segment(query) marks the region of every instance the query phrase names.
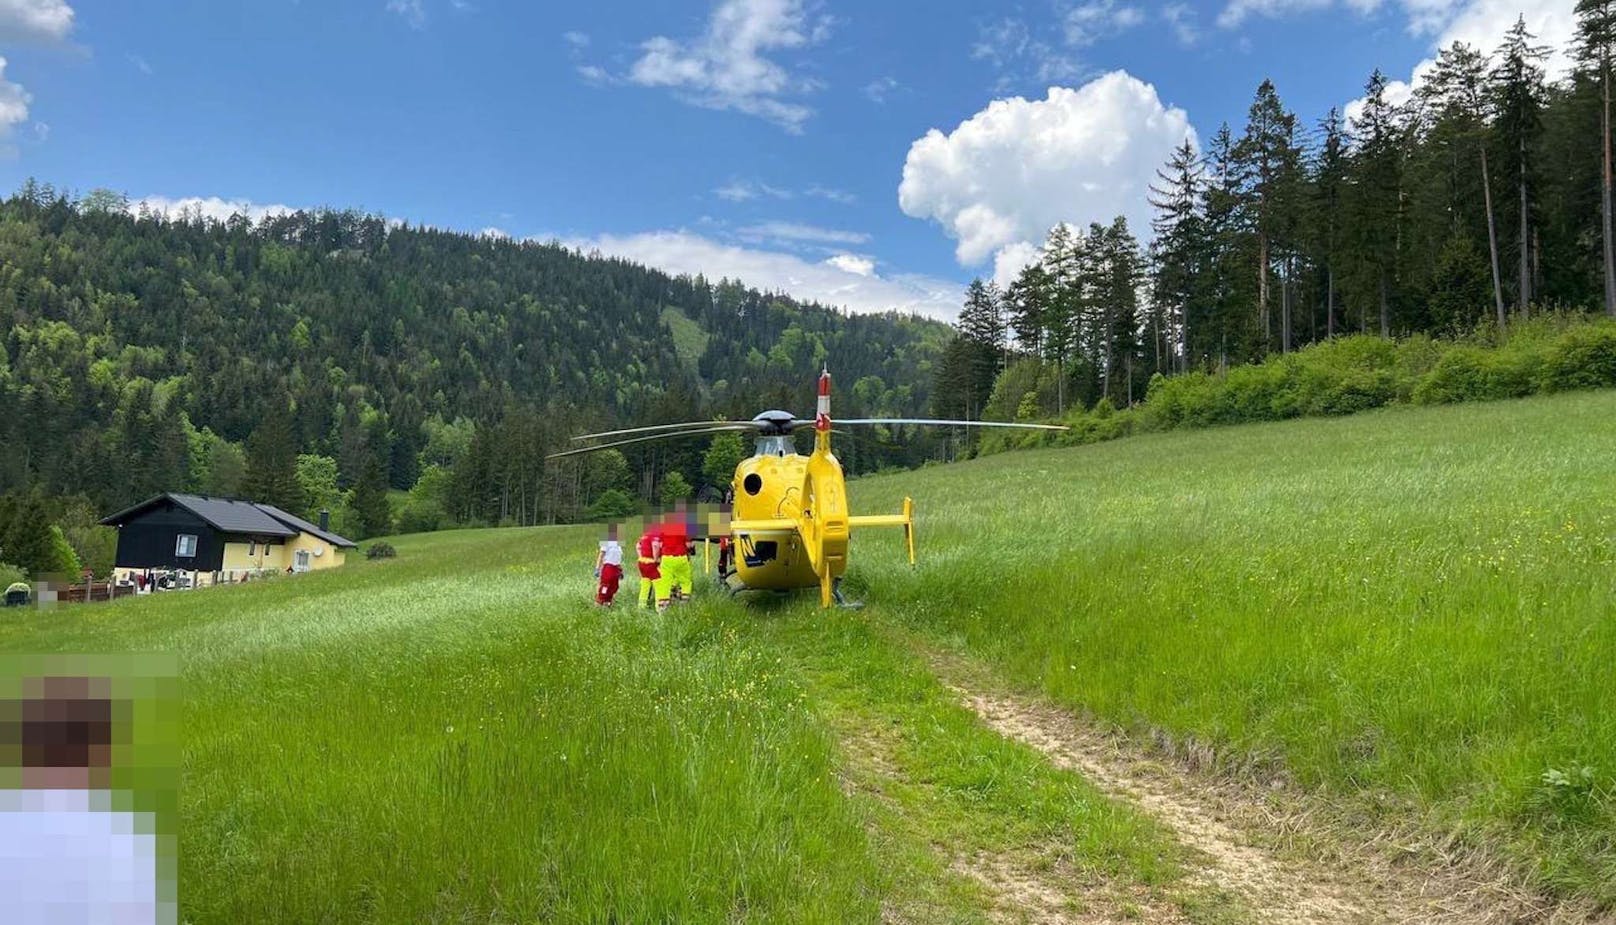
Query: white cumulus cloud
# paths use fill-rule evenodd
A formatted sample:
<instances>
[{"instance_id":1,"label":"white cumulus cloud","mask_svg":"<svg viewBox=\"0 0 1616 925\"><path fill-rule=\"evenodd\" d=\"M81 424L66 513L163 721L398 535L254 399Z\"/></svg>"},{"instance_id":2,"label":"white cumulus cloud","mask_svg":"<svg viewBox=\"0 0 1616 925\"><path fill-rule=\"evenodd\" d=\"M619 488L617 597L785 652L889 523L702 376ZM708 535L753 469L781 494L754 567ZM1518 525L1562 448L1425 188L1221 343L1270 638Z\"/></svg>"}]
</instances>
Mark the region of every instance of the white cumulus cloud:
<instances>
[{"instance_id":1,"label":"white cumulus cloud","mask_svg":"<svg viewBox=\"0 0 1616 925\"><path fill-rule=\"evenodd\" d=\"M1407 80L1388 80L1386 98L1395 104L1406 102L1424 81L1435 64L1435 52L1456 42L1462 42L1484 53L1491 53L1500 45L1506 32L1523 16L1537 43L1549 47L1545 67L1549 79L1559 79L1569 72L1572 62L1569 52L1575 33L1575 18L1572 0L1403 0L1412 33L1432 36L1430 48L1433 54L1416 64ZM1361 97L1346 104L1343 111L1350 121L1363 111L1364 102Z\"/></svg>"},{"instance_id":2,"label":"white cumulus cloud","mask_svg":"<svg viewBox=\"0 0 1616 925\"><path fill-rule=\"evenodd\" d=\"M59 41L66 38L73 28L75 12L65 0L0 0L0 41Z\"/></svg>"},{"instance_id":3,"label":"white cumulus cloud","mask_svg":"<svg viewBox=\"0 0 1616 925\"><path fill-rule=\"evenodd\" d=\"M1139 236L1149 233L1148 187L1174 147L1196 136L1184 110L1163 105L1154 87L1122 71L1114 71L1075 89L1053 86L1043 100L999 99L946 135L935 128L910 146L899 190L899 205L908 216L936 220L957 241L956 256L961 265L975 266L991 256L1023 254L1059 222L1106 222L1122 214Z\"/></svg>"},{"instance_id":4,"label":"white cumulus cloud","mask_svg":"<svg viewBox=\"0 0 1616 925\"><path fill-rule=\"evenodd\" d=\"M841 253L828 258L825 263L840 270L857 275L867 277L875 276L875 261L867 256L845 253Z\"/></svg>"},{"instance_id":5,"label":"white cumulus cloud","mask_svg":"<svg viewBox=\"0 0 1616 925\"><path fill-rule=\"evenodd\" d=\"M659 35L642 43L642 56L632 65L627 79L643 86L668 88L686 102L706 108L736 111L764 118L797 133L814 110L790 98L817 90L819 81L795 74L768 54L806 47L825 39L831 22L823 17L812 19L801 0L723 0L714 10L703 35L687 42Z\"/></svg>"},{"instance_id":6,"label":"white cumulus cloud","mask_svg":"<svg viewBox=\"0 0 1616 925\"><path fill-rule=\"evenodd\" d=\"M1455 4L1452 16L1438 29L1427 30L1435 37L1433 48L1445 47L1455 41L1461 41L1485 52L1494 51L1519 17L1524 17L1528 29L1537 36L1536 43L1550 48L1545 68L1551 80L1562 77L1569 71L1572 63L1569 52L1575 33L1575 18L1572 0L1473 0Z\"/></svg>"},{"instance_id":7,"label":"white cumulus cloud","mask_svg":"<svg viewBox=\"0 0 1616 925\"><path fill-rule=\"evenodd\" d=\"M5 58L0 57L0 138L10 137L13 127L27 120L32 97L25 88L4 78L4 71L7 63Z\"/></svg>"},{"instance_id":8,"label":"white cumulus cloud","mask_svg":"<svg viewBox=\"0 0 1616 925\"><path fill-rule=\"evenodd\" d=\"M955 282L914 274L878 275L869 259L847 254L816 263L791 254L726 244L684 231L655 231L628 235L604 235L590 239L563 242L584 253L599 252L640 262L676 274L703 274L709 279L731 278L762 290L785 292L799 299L812 300L858 312L903 311L946 320L956 316L964 288Z\"/></svg>"}]
</instances>

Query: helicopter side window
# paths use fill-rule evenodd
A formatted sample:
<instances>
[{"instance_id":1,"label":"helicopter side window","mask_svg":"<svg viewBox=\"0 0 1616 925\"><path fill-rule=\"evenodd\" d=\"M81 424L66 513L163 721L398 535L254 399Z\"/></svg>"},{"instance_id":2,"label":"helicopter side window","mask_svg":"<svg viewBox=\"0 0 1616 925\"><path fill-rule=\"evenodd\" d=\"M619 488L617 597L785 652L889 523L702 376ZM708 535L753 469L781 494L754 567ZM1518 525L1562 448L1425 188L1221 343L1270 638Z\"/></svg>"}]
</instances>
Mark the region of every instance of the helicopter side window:
<instances>
[{"instance_id":1,"label":"helicopter side window","mask_svg":"<svg viewBox=\"0 0 1616 925\"><path fill-rule=\"evenodd\" d=\"M756 473L751 473L746 476L743 481L743 487L747 494L755 496L761 491L762 485L762 478Z\"/></svg>"}]
</instances>

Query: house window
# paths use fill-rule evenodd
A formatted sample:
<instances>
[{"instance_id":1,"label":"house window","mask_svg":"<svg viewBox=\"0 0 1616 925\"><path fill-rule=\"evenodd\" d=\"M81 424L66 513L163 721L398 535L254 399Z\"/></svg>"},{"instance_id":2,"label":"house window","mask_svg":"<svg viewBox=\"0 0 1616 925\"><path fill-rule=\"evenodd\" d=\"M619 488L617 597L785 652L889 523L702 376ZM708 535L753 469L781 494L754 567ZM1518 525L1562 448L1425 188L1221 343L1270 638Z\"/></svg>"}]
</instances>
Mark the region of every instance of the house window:
<instances>
[{"instance_id":1,"label":"house window","mask_svg":"<svg viewBox=\"0 0 1616 925\"><path fill-rule=\"evenodd\" d=\"M296 551L294 558L294 567L296 571L308 571L310 568L310 552L304 548Z\"/></svg>"},{"instance_id":2,"label":"house window","mask_svg":"<svg viewBox=\"0 0 1616 925\"><path fill-rule=\"evenodd\" d=\"M177 558L194 558L196 554L197 542L197 536L189 534L179 534L176 539L175 554Z\"/></svg>"},{"instance_id":3,"label":"house window","mask_svg":"<svg viewBox=\"0 0 1616 925\"><path fill-rule=\"evenodd\" d=\"M256 541L249 541L249 549L248 553L249 557L257 556L257 546Z\"/></svg>"}]
</instances>

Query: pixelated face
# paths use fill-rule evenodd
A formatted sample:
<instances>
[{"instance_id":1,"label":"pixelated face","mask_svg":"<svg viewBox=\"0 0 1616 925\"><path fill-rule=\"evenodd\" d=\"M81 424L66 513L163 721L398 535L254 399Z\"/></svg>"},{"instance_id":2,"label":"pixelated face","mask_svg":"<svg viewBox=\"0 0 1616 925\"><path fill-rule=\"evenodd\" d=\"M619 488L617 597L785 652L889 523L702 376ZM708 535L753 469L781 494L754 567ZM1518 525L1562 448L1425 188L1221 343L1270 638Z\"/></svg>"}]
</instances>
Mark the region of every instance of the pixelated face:
<instances>
[{"instance_id":1,"label":"pixelated face","mask_svg":"<svg viewBox=\"0 0 1616 925\"><path fill-rule=\"evenodd\" d=\"M9 765L20 769L23 786L42 789L83 789L107 787L114 746L127 736L129 703L112 698L108 678L51 676L25 679L20 699L0 701L0 749Z\"/></svg>"}]
</instances>

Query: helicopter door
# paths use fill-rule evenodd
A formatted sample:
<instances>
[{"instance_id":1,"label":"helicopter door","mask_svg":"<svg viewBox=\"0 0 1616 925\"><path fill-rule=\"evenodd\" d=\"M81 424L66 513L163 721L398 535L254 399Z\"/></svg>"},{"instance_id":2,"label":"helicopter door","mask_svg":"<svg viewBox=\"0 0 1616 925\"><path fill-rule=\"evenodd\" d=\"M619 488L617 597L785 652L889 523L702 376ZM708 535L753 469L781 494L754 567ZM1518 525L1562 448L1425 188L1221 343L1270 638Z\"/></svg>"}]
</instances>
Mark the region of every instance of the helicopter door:
<instances>
[{"instance_id":1,"label":"helicopter door","mask_svg":"<svg viewBox=\"0 0 1616 925\"><path fill-rule=\"evenodd\" d=\"M755 541L749 536L742 536L741 541L741 549L743 560L748 567L756 568L775 560L778 556L778 542L773 540L763 540Z\"/></svg>"}]
</instances>

